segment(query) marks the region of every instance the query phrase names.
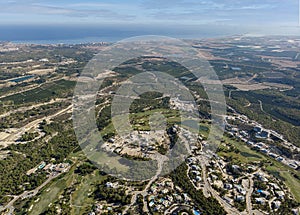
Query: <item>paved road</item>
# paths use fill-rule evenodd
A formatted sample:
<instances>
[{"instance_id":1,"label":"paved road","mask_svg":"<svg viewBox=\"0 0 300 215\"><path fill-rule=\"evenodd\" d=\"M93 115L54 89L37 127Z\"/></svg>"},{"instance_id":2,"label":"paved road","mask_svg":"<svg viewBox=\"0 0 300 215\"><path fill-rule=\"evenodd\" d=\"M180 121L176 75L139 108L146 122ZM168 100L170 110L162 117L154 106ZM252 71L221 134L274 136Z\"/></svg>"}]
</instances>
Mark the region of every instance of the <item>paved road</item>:
<instances>
[{"instance_id":1,"label":"paved road","mask_svg":"<svg viewBox=\"0 0 300 215\"><path fill-rule=\"evenodd\" d=\"M10 210L10 213L12 213L14 209L13 204L19 199L31 198L32 197L36 195L39 191L41 189L45 186L52 180L55 178L56 178L62 174L64 173L58 173L56 174L51 174L47 180L45 182L35 189L30 191L26 191L19 195L14 197L14 199L9 202L5 207L1 208L0 207L0 212L1 212L8 209Z\"/></svg>"},{"instance_id":2,"label":"paved road","mask_svg":"<svg viewBox=\"0 0 300 215\"><path fill-rule=\"evenodd\" d=\"M64 113L72 110L73 105L71 103L71 105L64 109L59 111L54 114L53 115L44 117L33 121L29 123L22 128L18 129L17 132L14 133L8 136L5 140L1 141L4 145L10 143L14 143L20 138L23 133L27 132L32 129L38 129L39 124L44 120L50 120L55 117Z\"/></svg>"},{"instance_id":3,"label":"paved road","mask_svg":"<svg viewBox=\"0 0 300 215\"><path fill-rule=\"evenodd\" d=\"M261 100L258 100L258 103L259 101L261 111L267 114L264 110L263 108L263 104Z\"/></svg>"},{"instance_id":4,"label":"paved road","mask_svg":"<svg viewBox=\"0 0 300 215\"><path fill-rule=\"evenodd\" d=\"M200 162L202 170L202 178L203 176L204 185L203 192L206 197L210 193L222 206L227 213L231 215L235 215L233 214L239 215L240 213L237 209L233 207L220 197L218 193L213 189L207 179L206 174L206 166L208 159L209 158L205 157L202 155L203 156L198 156L198 161Z\"/></svg>"},{"instance_id":5,"label":"paved road","mask_svg":"<svg viewBox=\"0 0 300 215\"><path fill-rule=\"evenodd\" d=\"M252 206L251 197L254 189L253 188L254 185L253 178L256 173L260 172L260 169L256 171L257 172L252 173L248 179L249 181L249 186L247 190L246 197L246 206L248 213L249 214L251 215L256 212L252 211Z\"/></svg>"},{"instance_id":6,"label":"paved road","mask_svg":"<svg viewBox=\"0 0 300 215\"><path fill-rule=\"evenodd\" d=\"M168 161L169 158L167 156L159 154L157 151L155 154L153 154L150 156L151 160L156 160L158 164L158 168L156 173L155 176L152 177L146 186L143 191L138 191L134 192L132 197L130 205L127 206L123 212L123 214L126 214L130 207L133 206L136 201L137 197L137 195L141 194L143 197L143 212L148 213L149 213L147 202L145 202L145 199L148 194L148 190L154 181L156 181L159 176L161 173L163 166L164 162ZM191 150L189 146L189 143L187 139L185 139L184 144L189 154L191 154Z\"/></svg>"},{"instance_id":7,"label":"paved road","mask_svg":"<svg viewBox=\"0 0 300 215\"><path fill-rule=\"evenodd\" d=\"M126 214L130 207L133 206L136 201L137 197L137 195L141 194L143 197L143 212L148 213L149 213L147 202L145 202L145 198L148 194L148 190L154 181L156 181L159 176L161 172L163 167L163 163L169 159L165 156L164 156L157 153L155 154L153 154L152 160L156 160L158 163L158 168L156 173L155 176L153 176L146 186L143 191L135 191L133 194L130 205L128 205L125 209L122 214Z\"/></svg>"},{"instance_id":8,"label":"paved road","mask_svg":"<svg viewBox=\"0 0 300 215\"><path fill-rule=\"evenodd\" d=\"M183 210L183 209L187 210L189 209L193 209L193 207L189 205L181 204L174 204L174 205L167 209L164 213L164 215L168 215L178 211L179 210ZM176 214L178 214L177 212Z\"/></svg>"}]
</instances>

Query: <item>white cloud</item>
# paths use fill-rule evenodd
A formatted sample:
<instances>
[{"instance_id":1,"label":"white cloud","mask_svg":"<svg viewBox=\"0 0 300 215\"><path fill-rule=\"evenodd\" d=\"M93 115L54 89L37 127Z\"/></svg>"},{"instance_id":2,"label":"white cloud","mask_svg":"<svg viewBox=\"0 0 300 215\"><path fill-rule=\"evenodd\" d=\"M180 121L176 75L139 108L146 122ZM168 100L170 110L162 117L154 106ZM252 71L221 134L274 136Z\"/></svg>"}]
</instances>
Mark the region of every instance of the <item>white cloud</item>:
<instances>
[{"instance_id":1,"label":"white cloud","mask_svg":"<svg viewBox=\"0 0 300 215\"><path fill-rule=\"evenodd\" d=\"M134 16L119 13L112 10L94 8L96 9L74 9L69 7L61 6L62 7L36 3L32 0L31 3L25 3L27 4L22 3L10 2L11 3L2 4L0 7L0 12L6 13L25 14L29 15L29 16L33 14L38 15L62 15L76 17L101 17L109 19L122 19L129 20L135 18Z\"/></svg>"},{"instance_id":2,"label":"white cloud","mask_svg":"<svg viewBox=\"0 0 300 215\"><path fill-rule=\"evenodd\" d=\"M73 17L75 22L84 19L91 22L100 21L126 22L147 23L157 23L170 22L186 24L187 23L212 23L210 22L238 24L239 23L257 23L257 24L274 22L273 23L283 22L288 23L293 22L293 20L298 21L298 0L202 0L148 0L128 1L124 0L112 1L104 0L100 1L92 0L83 1L53 0L0 0L0 13L5 14L9 14L22 15L30 21L30 17L35 17L38 15L49 16L50 18L60 16L60 18L64 18Z\"/></svg>"}]
</instances>

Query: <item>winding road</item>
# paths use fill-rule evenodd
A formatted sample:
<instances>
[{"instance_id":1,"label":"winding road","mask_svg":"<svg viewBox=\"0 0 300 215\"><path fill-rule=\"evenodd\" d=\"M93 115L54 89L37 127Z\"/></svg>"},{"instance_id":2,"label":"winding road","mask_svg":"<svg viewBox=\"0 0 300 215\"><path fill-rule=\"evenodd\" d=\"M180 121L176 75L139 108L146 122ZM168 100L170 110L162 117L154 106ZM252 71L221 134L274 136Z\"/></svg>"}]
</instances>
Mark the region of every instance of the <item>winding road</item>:
<instances>
[{"instance_id":1,"label":"winding road","mask_svg":"<svg viewBox=\"0 0 300 215\"><path fill-rule=\"evenodd\" d=\"M137 197L139 194L143 196L143 212L148 213L149 213L149 208L148 210L147 202L145 202L145 198L148 194L148 190L154 181L156 181L159 176L161 172L163 167L163 163L168 160L168 157L158 154L160 153L156 153L152 155L152 160L156 160L158 164L158 168L156 173L151 179L146 186L142 191L135 191L133 194L130 205L128 205L125 209L122 214L126 214L130 207L131 207L135 204Z\"/></svg>"}]
</instances>

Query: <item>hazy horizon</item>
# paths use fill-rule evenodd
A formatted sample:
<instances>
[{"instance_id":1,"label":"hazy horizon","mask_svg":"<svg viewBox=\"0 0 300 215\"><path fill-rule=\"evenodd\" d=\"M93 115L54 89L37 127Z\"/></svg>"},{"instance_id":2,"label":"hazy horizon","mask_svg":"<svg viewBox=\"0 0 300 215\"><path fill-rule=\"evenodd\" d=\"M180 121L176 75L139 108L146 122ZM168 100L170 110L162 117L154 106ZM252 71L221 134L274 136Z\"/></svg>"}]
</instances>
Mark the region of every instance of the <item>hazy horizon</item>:
<instances>
[{"instance_id":1,"label":"hazy horizon","mask_svg":"<svg viewBox=\"0 0 300 215\"><path fill-rule=\"evenodd\" d=\"M9 41L19 43L43 43L47 44L54 43L74 43L97 42L113 42L130 37L145 35L160 35L179 38L182 39L191 39L210 38L231 36L235 35L264 36L280 35L289 36L299 36L300 29L294 28L282 27L280 33L279 29L267 28L261 29L257 26L247 27L242 27L219 25L187 25L183 26L165 25L158 26L150 25L142 25L138 24L132 25L118 25L114 24L114 25L48 25L27 25L23 26L19 25L0 25L2 31L0 35L0 41Z\"/></svg>"},{"instance_id":2,"label":"hazy horizon","mask_svg":"<svg viewBox=\"0 0 300 215\"><path fill-rule=\"evenodd\" d=\"M300 35L299 0L266 0L262 1L256 0L175 0L171 2L167 0L156 1L152 0L128 0L124 1L118 0L104 0L100 1L92 0L85 1L75 0L71 2L64 0L26 0L22 1L8 0L10 1L0 0L0 41L38 41L81 40L85 38L101 38L105 41L114 41L134 36L147 35L161 35L179 38L189 38L193 39L206 37L225 36L238 34L257 35Z\"/></svg>"}]
</instances>

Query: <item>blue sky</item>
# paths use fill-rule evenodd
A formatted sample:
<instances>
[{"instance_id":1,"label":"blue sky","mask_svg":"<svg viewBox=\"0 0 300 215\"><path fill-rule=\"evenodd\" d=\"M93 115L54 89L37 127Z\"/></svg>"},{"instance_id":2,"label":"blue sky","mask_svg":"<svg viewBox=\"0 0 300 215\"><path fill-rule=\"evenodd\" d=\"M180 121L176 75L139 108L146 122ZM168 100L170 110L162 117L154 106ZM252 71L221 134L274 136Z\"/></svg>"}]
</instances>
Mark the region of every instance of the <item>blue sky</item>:
<instances>
[{"instance_id":1,"label":"blue sky","mask_svg":"<svg viewBox=\"0 0 300 215\"><path fill-rule=\"evenodd\" d=\"M185 25L193 25L210 24L223 25L254 26L298 26L298 15L298 0L134 0L101 0L103 1L90 0L0 0L0 24L143 24L160 25L164 24Z\"/></svg>"},{"instance_id":2,"label":"blue sky","mask_svg":"<svg viewBox=\"0 0 300 215\"><path fill-rule=\"evenodd\" d=\"M35 40L58 40L100 37L104 40L114 41L131 36L146 35L150 34L186 38L214 37L241 34L246 35L300 35L299 12L299 0L97 0L0 0L0 40L20 41Z\"/></svg>"}]
</instances>

